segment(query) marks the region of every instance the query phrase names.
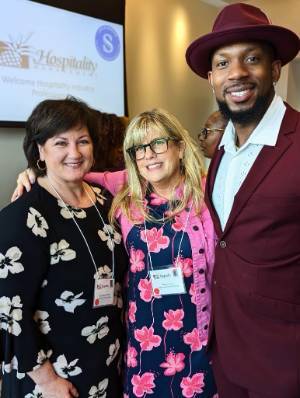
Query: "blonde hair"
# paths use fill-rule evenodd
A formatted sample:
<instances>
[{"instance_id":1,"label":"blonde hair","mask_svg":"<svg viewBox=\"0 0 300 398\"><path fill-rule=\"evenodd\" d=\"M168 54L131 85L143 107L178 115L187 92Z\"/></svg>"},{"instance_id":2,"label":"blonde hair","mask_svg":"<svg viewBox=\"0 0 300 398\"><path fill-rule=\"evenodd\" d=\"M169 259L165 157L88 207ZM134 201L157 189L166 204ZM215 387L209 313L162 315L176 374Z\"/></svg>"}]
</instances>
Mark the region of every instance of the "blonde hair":
<instances>
[{"instance_id":1,"label":"blonde hair","mask_svg":"<svg viewBox=\"0 0 300 398\"><path fill-rule=\"evenodd\" d=\"M134 223L140 223L142 218L148 220L153 220L146 211L144 205L144 199L148 183L143 179L138 170L135 160L131 158L127 150L133 146L140 145L151 131L155 130L160 132L161 136L172 137L184 144L184 152L181 165L183 188L183 196L180 201L176 201L171 211L172 217L180 212L192 201L195 212L200 213L203 202L203 198L202 179L205 174L204 161L197 145L189 134L175 117L175 116L162 109L155 109L141 113L133 118L127 128L123 145L123 150L125 162L128 173L128 182L114 198L110 212L110 221L114 223L116 219L117 212L121 211L128 219Z\"/></svg>"}]
</instances>

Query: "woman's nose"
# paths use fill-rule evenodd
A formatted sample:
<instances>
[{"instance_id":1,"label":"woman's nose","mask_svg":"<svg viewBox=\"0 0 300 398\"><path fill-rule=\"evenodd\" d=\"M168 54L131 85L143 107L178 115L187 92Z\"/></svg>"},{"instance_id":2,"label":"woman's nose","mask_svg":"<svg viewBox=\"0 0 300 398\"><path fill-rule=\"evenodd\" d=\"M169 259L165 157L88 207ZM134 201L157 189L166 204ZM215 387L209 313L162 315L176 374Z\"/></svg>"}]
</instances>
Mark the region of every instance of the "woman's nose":
<instances>
[{"instance_id":1,"label":"woman's nose","mask_svg":"<svg viewBox=\"0 0 300 398\"><path fill-rule=\"evenodd\" d=\"M152 150L150 146L147 146L145 149L145 157L146 159L150 159L155 156L155 152Z\"/></svg>"}]
</instances>

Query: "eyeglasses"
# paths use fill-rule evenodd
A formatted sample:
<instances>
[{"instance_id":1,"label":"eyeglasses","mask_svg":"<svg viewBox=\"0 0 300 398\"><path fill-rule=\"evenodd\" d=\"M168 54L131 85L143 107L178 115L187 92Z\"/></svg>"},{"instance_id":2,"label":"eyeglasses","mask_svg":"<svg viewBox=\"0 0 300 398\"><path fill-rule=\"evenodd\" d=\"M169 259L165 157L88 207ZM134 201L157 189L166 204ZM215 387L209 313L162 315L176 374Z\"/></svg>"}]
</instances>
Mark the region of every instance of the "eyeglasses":
<instances>
[{"instance_id":1,"label":"eyeglasses","mask_svg":"<svg viewBox=\"0 0 300 398\"><path fill-rule=\"evenodd\" d=\"M126 150L127 152L133 160L142 160L145 156L147 146L148 147L156 154L161 154L167 152L168 148L168 142L171 141L177 142L179 141L177 138L173 137L161 137L153 140L149 143L147 144L143 144L131 147Z\"/></svg>"},{"instance_id":2,"label":"eyeglasses","mask_svg":"<svg viewBox=\"0 0 300 398\"><path fill-rule=\"evenodd\" d=\"M203 139L207 139L208 135L212 133L219 132L219 133L223 133L225 129L217 128L208 128L204 127L200 132L198 135L198 139L203 138Z\"/></svg>"}]
</instances>

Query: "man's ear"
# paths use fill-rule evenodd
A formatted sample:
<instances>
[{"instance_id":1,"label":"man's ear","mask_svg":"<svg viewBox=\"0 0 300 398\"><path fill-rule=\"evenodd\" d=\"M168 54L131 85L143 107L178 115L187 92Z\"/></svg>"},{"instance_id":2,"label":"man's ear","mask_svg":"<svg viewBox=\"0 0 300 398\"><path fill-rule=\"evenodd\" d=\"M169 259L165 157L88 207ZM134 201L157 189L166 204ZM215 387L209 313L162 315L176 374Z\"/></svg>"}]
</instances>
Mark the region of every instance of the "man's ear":
<instances>
[{"instance_id":1,"label":"man's ear","mask_svg":"<svg viewBox=\"0 0 300 398\"><path fill-rule=\"evenodd\" d=\"M280 60L276 60L272 62L272 79L273 83L277 83L280 77L281 73L281 62Z\"/></svg>"},{"instance_id":2,"label":"man's ear","mask_svg":"<svg viewBox=\"0 0 300 398\"><path fill-rule=\"evenodd\" d=\"M208 81L210 85L212 88L213 94L214 92L214 88L212 75L212 71L209 71L208 74Z\"/></svg>"}]
</instances>

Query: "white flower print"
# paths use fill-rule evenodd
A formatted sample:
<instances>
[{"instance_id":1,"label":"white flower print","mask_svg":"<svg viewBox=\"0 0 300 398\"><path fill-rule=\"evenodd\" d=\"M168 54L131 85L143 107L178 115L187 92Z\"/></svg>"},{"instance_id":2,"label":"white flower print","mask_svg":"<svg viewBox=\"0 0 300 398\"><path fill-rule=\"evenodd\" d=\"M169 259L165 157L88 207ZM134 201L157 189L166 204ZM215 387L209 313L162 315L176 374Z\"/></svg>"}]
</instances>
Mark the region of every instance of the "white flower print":
<instances>
[{"instance_id":1,"label":"white flower print","mask_svg":"<svg viewBox=\"0 0 300 398\"><path fill-rule=\"evenodd\" d=\"M113 361L116 357L119 351L120 347L119 339L116 339L115 343L110 345L109 348L109 356L106 361L107 366L109 366Z\"/></svg>"},{"instance_id":2,"label":"white flower print","mask_svg":"<svg viewBox=\"0 0 300 398\"><path fill-rule=\"evenodd\" d=\"M100 188L96 187L92 187L92 188L95 193L97 201L102 205L103 205L105 200L106 200L106 197L101 194L101 192L102 192Z\"/></svg>"},{"instance_id":3,"label":"white flower print","mask_svg":"<svg viewBox=\"0 0 300 398\"><path fill-rule=\"evenodd\" d=\"M112 251L114 248L115 244L120 244L121 242L121 236L112 226L108 224L104 224L103 230L99 230L98 233L98 234L102 241L107 241L107 244L108 248Z\"/></svg>"},{"instance_id":4,"label":"white flower print","mask_svg":"<svg viewBox=\"0 0 300 398\"><path fill-rule=\"evenodd\" d=\"M43 396L39 387L36 385L33 391L31 392L33 393L26 394L24 398L43 398Z\"/></svg>"},{"instance_id":5,"label":"white flower print","mask_svg":"<svg viewBox=\"0 0 300 398\"><path fill-rule=\"evenodd\" d=\"M81 373L82 373L82 369L76 365L79 359L75 359L69 363L68 363L66 358L65 355L60 355L55 363L53 363L54 368L57 374L63 378L68 378L68 376L75 376Z\"/></svg>"},{"instance_id":6,"label":"white flower print","mask_svg":"<svg viewBox=\"0 0 300 398\"><path fill-rule=\"evenodd\" d=\"M22 319L22 309L23 305L21 302L20 296L14 296L11 301L9 297L4 296L0 298L0 329L6 330L13 335L18 336L21 332L21 328L18 322Z\"/></svg>"},{"instance_id":7,"label":"white flower print","mask_svg":"<svg viewBox=\"0 0 300 398\"><path fill-rule=\"evenodd\" d=\"M53 352L52 350L48 350L45 354L45 352L44 350L40 350L38 353L37 360L37 365L32 369L34 370L38 369L40 366L44 364L46 360L50 358Z\"/></svg>"},{"instance_id":8,"label":"white flower print","mask_svg":"<svg viewBox=\"0 0 300 398\"><path fill-rule=\"evenodd\" d=\"M87 341L91 344L93 344L96 340L98 336L98 339L102 339L104 337L108 334L109 330L108 325L107 327L108 317L106 316L101 318L97 321L96 325L88 326L82 329L81 334L81 335L86 337L87 335Z\"/></svg>"},{"instance_id":9,"label":"white flower print","mask_svg":"<svg viewBox=\"0 0 300 398\"><path fill-rule=\"evenodd\" d=\"M76 252L73 250L69 248L69 243L65 240L63 239L58 243L55 242L50 245L50 253L51 257L50 264L57 264L60 260L65 261L70 261L76 258Z\"/></svg>"},{"instance_id":10,"label":"white flower print","mask_svg":"<svg viewBox=\"0 0 300 398\"><path fill-rule=\"evenodd\" d=\"M73 216L78 218L81 219L86 218L86 213L84 210L80 208L76 208L69 205L65 206L64 202L62 200L58 199L58 204L61 208L60 213L64 219L71 219Z\"/></svg>"},{"instance_id":11,"label":"white flower print","mask_svg":"<svg viewBox=\"0 0 300 398\"><path fill-rule=\"evenodd\" d=\"M120 283L116 282L115 284L114 297L113 305L117 305L118 308L123 308L123 307L122 289Z\"/></svg>"},{"instance_id":12,"label":"white flower print","mask_svg":"<svg viewBox=\"0 0 300 398\"><path fill-rule=\"evenodd\" d=\"M44 280L43 281L41 287L43 288L47 286L48 282L48 280L46 279Z\"/></svg>"},{"instance_id":13,"label":"white flower print","mask_svg":"<svg viewBox=\"0 0 300 398\"><path fill-rule=\"evenodd\" d=\"M6 278L8 274L9 271L13 274L19 273L25 270L23 266L20 262L16 261L19 260L22 255L22 253L18 247L15 246L8 249L5 255L1 253L0 254L0 278Z\"/></svg>"},{"instance_id":14,"label":"white flower print","mask_svg":"<svg viewBox=\"0 0 300 398\"><path fill-rule=\"evenodd\" d=\"M51 329L51 328L48 321L46 320L49 316L48 312L38 310L35 312L34 319L37 323L42 334L48 334Z\"/></svg>"},{"instance_id":15,"label":"white flower print","mask_svg":"<svg viewBox=\"0 0 300 398\"><path fill-rule=\"evenodd\" d=\"M92 386L89 391L89 397L87 398L105 398L106 396L106 391L108 384L108 380L107 378L99 382L98 387L97 389L97 386Z\"/></svg>"},{"instance_id":16,"label":"white flower print","mask_svg":"<svg viewBox=\"0 0 300 398\"><path fill-rule=\"evenodd\" d=\"M14 356L11 361L10 363L6 364L3 363L3 373L9 373L13 370L15 370L17 371L16 375L18 379L21 379L25 377L25 373L19 373L18 370L18 361L16 356Z\"/></svg>"},{"instance_id":17,"label":"white flower print","mask_svg":"<svg viewBox=\"0 0 300 398\"><path fill-rule=\"evenodd\" d=\"M83 292L80 293L76 295L73 292L69 291L64 291L59 298L55 300L56 305L64 307L65 311L67 312L74 313L75 308L78 306L82 305L87 300L85 299L80 299L80 298L83 294Z\"/></svg>"},{"instance_id":18,"label":"white flower print","mask_svg":"<svg viewBox=\"0 0 300 398\"><path fill-rule=\"evenodd\" d=\"M105 265L101 267L98 267L97 275L99 278L108 279L112 278L113 274L112 273L111 268L110 268L106 265ZM96 277L96 274L95 275Z\"/></svg>"},{"instance_id":19,"label":"white flower print","mask_svg":"<svg viewBox=\"0 0 300 398\"><path fill-rule=\"evenodd\" d=\"M27 218L27 227L29 227L36 236L46 237L47 236L47 232L45 231L49 229L49 228L47 223L45 219L37 210L30 206Z\"/></svg>"}]
</instances>

